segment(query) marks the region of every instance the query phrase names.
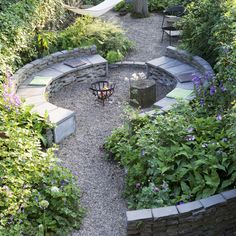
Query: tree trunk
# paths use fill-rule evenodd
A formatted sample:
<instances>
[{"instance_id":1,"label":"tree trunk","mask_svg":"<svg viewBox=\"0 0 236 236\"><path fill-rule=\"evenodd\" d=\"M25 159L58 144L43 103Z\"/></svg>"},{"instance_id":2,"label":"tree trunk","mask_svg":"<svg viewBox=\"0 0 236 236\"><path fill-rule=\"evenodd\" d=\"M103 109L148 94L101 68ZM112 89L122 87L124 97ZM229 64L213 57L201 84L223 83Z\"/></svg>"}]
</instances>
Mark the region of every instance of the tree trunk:
<instances>
[{"instance_id":1,"label":"tree trunk","mask_svg":"<svg viewBox=\"0 0 236 236\"><path fill-rule=\"evenodd\" d=\"M146 0L133 0L133 15L137 17L148 17L149 14L148 9L148 1Z\"/></svg>"}]
</instances>

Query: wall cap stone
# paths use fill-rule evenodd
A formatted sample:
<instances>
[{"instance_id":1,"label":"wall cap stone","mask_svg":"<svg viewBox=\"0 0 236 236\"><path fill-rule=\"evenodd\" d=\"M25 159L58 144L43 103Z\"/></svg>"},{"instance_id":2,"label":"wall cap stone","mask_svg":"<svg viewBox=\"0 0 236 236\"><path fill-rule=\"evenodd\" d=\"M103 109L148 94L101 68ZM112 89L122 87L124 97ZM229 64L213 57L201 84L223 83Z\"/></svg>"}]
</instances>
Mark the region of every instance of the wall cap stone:
<instances>
[{"instance_id":1,"label":"wall cap stone","mask_svg":"<svg viewBox=\"0 0 236 236\"><path fill-rule=\"evenodd\" d=\"M143 209L139 210L127 211L126 214L127 221L130 222L142 220L152 219L152 213L151 209Z\"/></svg>"}]
</instances>

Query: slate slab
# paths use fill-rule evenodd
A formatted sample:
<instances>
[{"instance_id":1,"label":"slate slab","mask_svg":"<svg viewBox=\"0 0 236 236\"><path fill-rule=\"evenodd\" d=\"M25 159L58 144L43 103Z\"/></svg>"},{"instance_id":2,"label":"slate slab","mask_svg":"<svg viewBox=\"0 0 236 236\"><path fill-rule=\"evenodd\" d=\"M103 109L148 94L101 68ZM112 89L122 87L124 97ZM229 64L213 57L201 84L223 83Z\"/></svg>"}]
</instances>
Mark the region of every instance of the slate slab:
<instances>
[{"instance_id":1,"label":"slate slab","mask_svg":"<svg viewBox=\"0 0 236 236\"><path fill-rule=\"evenodd\" d=\"M180 65L171 67L166 69L168 72L174 75L177 75L182 74L188 72L188 73L192 73L196 72L196 69L193 67L189 65L183 63Z\"/></svg>"},{"instance_id":2,"label":"slate slab","mask_svg":"<svg viewBox=\"0 0 236 236\"><path fill-rule=\"evenodd\" d=\"M95 65L103 63L107 63L107 59L106 61L104 58L97 54L89 56L86 57L86 58L91 64Z\"/></svg>"},{"instance_id":3,"label":"slate slab","mask_svg":"<svg viewBox=\"0 0 236 236\"><path fill-rule=\"evenodd\" d=\"M19 97L26 98L34 96L43 95L45 91L45 87L25 87L21 88L21 87L17 90L17 94Z\"/></svg>"},{"instance_id":4,"label":"slate slab","mask_svg":"<svg viewBox=\"0 0 236 236\"><path fill-rule=\"evenodd\" d=\"M64 64L65 63L58 63L53 65L52 64L51 69L54 69L60 72L65 73L70 72L75 70L77 70L73 68Z\"/></svg>"},{"instance_id":5,"label":"slate slab","mask_svg":"<svg viewBox=\"0 0 236 236\"><path fill-rule=\"evenodd\" d=\"M36 106L41 104L45 102L46 102L46 100L44 96L45 95L37 95L39 96L34 96L26 98L25 99L25 104L28 105L34 105Z\"/></svg>"},{"instance_id":6,"label":"slate slab","mask_svg":"<svg viewBox=\"0 0 236 236\"><path fill-rule=\"evenodd\" d=\"M157 67L170 62L176 61L176 60L169 57L164 56L148 61L146 64L150 65L154 67Z\"/></svg>"},{"instance_id":7,"label":"slate slab","mask_svg":"<svg viewBox=\"0 0 236 236\"><path fill-rule=\"evenodd\" d=\"M159 108L162 108L167 106L171 106L177 102L176 99L166 97L156 102L154 105L155 106Z\"/></svg>"},{"instance_id":8,"label":"slate slab","mask_svg":"<svg viewBox=\"0 0 236 236\"><path fill-rule=\"evenodd\" d=\"M180 73L181 74L175 75L175 76L178 82L183 83L187 82L191 82L194 76L194 75L198 74L196 75L201 75L199 71L198 70L193 68L192 70Z\"/></svg>"},{"instance_id":9,"label":"slate slab","mask_svg":"<svg viewBox=\"0 0 236 236\"><path fill-rule=\"evenodd\" d=\"M152 212L154 219L155 220L165 217L177 216L178 215L178 211L176 207L174 206L170 206L168 207L164 207L152 209Z\"/></svg>"},{"instance_id":10,"label":"slate slab","mask_svg":"<svg viewBox=\"0 0 236 236\"><path fill-rule=\"evenodd\" d=\"M58 108L49 112L49 119L52 123L57 124L57 125L61 123L65 120L75 115L75 112L70 110L58 107Z\"/></svg>"},{"instance_id":11,"label":"slate slab","mask_svg":"<svg viewBox=\"0 0 236 236\"><path fill-rule=\"evenodd\" d=\"M186 82L182 83L178 82L176 86L178 88L189 90L194 90L194 84L191 82Z\"/></svg>"},{"instance_id":12,"label":"slate slab","mask_svg":"<svg viewBox=\"0 0 236 236\"><path fill-rule=\"evenodd\" d=\"M184 99L192 95L193 94L193 90L188 90L180 88L175 88L175 89L171 91L171 92L166 95L166 97L176 99Z\"/></svg>"},{"instance_id":13,"label":"slate slab","mask_svg":"<svg viewBox=\"0 0 236 236\"><path fill-rule=\"evenodd\" d=\"M216 194L216 195L203 199L200 200L201 204L206 208L215 207L213 206L220 205L226 203L226 201L220 194Z\"/></svg>"},{"instance_id":14,"label":"slate slab","mask_svg":"<svg viewBox=\"0 0 236 236\"><path fill-rule=\"evenodd\" d=\"M222 196L227 200L232 200L232 199L236 200L236 189L231 189L233 190L226 191L221 193Z\"/></svg>"},{"instance_id":15,"label":"slate slab","mask_svg":"<svg viewBox=\"0 0 236 236\"><path fill-rule=\"evenodd\" d=\"M137 221L142 220L152 219L152 213L151 209L143 209L141 210L127 211L126 214L127 222Z\"/></svg>"},{"instance_id":16,"label":"slate slab","mask_svg":"<svg viewBox=\"0 0 236 236\"><path fill-rule=\"evenodd\" d=\"M58 108L58 107L48 102L45 102L37 106L35 106L32 110L32 111L37 113L42 116L44 116L46 112L49 113L49 112L54 110Z\"/></svg>"},{"instance_id":17,"label":"slate slab","mask_svg":"<svg viewBox=\"0 0 236 236\"><path fill-rule=\"evenodd\" d=\"M186 213L194 211L203 209L203 205L199 202L201 201L194 201L192 202L191 202L183 204L177 206L177 208L180 214L181 213Z\"/></svg>"},{"instance_id":18,"label":"slate slab","mask_svg":"<svg viewBox=\"0 0 236 236\"><path fill-rule=\"evenodd\" d=\"M47 68L43 70L40 70L42 71L36 73L34 76L43 76L52 77L52 79L55 79L61 76L63 76L63 72L61 72L51 68Z\"/></svg>"}]
</instances>

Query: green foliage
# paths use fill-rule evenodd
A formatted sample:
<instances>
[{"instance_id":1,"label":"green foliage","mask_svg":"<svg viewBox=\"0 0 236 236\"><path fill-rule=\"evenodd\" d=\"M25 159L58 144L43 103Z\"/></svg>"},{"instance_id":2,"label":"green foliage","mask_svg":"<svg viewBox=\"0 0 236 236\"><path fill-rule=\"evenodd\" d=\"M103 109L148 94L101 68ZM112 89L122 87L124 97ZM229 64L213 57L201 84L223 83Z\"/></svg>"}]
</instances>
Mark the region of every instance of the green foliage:
<instances>
[{"instance_id":1,"label":"green foliage","mask_svg":"<svg viewBox=\"0 0 236 236\"><path fill-rule=\"evenodd\" d=\"M120 61L125 57L120 53L119 49L118 51L112 51L114 50L110 51L107 53L106 59L107 59L109 63L112 63Z\"/></svg>"},{"instance_id":2,"label":"green foliage","mask_svg":"<svg viewBox=\"0 0 236 236\"><path fill-rule=\"evenodd\" d=\"M153 12L163 10L168 7L170 7L176 5L185 5L190 1L186 0L149 0L148 3L148 5L149 11Z\"/></svg>"},{"instance_id":3,"label":"green foliage","mask_svg":"<svg viewBox=\"0 0 236 236\"><path fill-rule=\"evenodd\" d=\"M37 32L38 32L45 28L51 28L55 27L61 20L63 16L63 10L62 5L60 1L52 0L25 0L21 1L2 1L0 7L4 10L0 12L0 70L0 74L4 74L6 66L7 65L11 66L13 70L19 67L25 63L37 57L37 52L36 48L37 42L35 39L37 36Z\"/></svg>"},{"instance_id":4,"label":"green foliage","mask_svg":"<svg viewBox=\"0 0 236 236\"><path fill-rule=\"evenodd\" d=\"M206 96L205 102L207 106L209 106L214 110L218 109L219 105L226 108L231 107L230 103L236 99L236 43L236 0L219 1L209 0L205 0L203 1L195 1L188 5L187 14L183 19L181 23L183 31L182 46L189 51L204 58L210 62L215 69L217 77L209 81L209 87L207 88L206 95L209 95L209 91L214 87L218 89L214 96ZM222 95L220 91L223 84L225 89L224 94Z\"/></svg>"},{"instance_id":5,"label":"green foliage","mask_svg":"<svg viewBox=\"0 0 236 236\"><path fill-rule=\"evenodd\" d=\"M235 0L220 1L208 0L202 1L194 1L190 4L188 6L187 10L188 14L184 17L182 21L183 37L182 39L183 45L187 50L206 59L213 65L217 62L217 69L221 71L224 69L225 71L225 64L230 64L232 68L232 67L235 62L234 45L235 45L236 27L235 23L236 19L236 13L235 15L236 7ZM222 74L230 73L232 77L232 74L229 66L229 70ZM234 61L230 63L230 59ZM235 70L233 74L235 77Z\"/></svg>"},{"instance_id":6,"label":"green foliage","mask_svg":"<svg viewBox=\"0 0 236 236\"><path fill-rule=\"evenodd\" d=\"M41 147L45 129L52 127L46 123L46 119L42 118L35 114L31 114L30 108L21 106L18 101L5 84L3 92L1 92L0 103L0 150L1 150L0 163L0 235L6 236L9 235L65 235L73 228L79 228L83 212L79 204L79 191L75 180L70 172L58 164L54 154L55 148L45 150Z\"/></svg>"},{"instance_id":7,"label":"green foliage","mask_svg":"<svg viewBox=\"0 0 236 236\"><path fill-rule=\"evenodd\" d=\"M191 1L189 0L149 0L148 3L148 10L151 12L156 12L161 11L168 7L176 5L185 5ZM115 6L115 11L121 11L126 10L127 12L131 12L133 7L133 5L132 1L130 2L122 1Z\"/></svg>"},{"instance_id":8,"label":"green foliage","mask_svg":"<svg viewBox=\"0 0 236 236\"><path fill-rule=\"evenodd\" d=\"M79 17L75 23L67 28L63 31L59 33L57 40L57 44L55 47L59 49L70 49L76 47L93 45L94 44L96 45L100 54L107 58L108 51L113 51L117 52L117 57L121 57L121 55L126 55L128 51L132 48L132 43L125 37L122 29L118 26L112 23L102 21L101 19L93 19L89 17ZM111 53L109 53L109 57L111 57ZM112 56L114 57L114 52Z\"/></svg>"},{"instance_id":9,"label":"green foliage","mask_svg":"<svg viewBox=\"0 0 236 236\"><path fill-rule=\"evenodd\" d=\"M165 206L207 197L221 191L235 186L236 168L236 135L235 129L236 125L236 111L235 106L231 112L223 114L221 118L213 116L203 116L188 105L181 104L172 111L164 115L158 115L153 121L146 118L132 118L126 126L116 130L113 133L106 141L105 146L113 155L127 170L126 187L125 193L128 199L130 209L157 207Z\"/></svg>"}]
</instances>

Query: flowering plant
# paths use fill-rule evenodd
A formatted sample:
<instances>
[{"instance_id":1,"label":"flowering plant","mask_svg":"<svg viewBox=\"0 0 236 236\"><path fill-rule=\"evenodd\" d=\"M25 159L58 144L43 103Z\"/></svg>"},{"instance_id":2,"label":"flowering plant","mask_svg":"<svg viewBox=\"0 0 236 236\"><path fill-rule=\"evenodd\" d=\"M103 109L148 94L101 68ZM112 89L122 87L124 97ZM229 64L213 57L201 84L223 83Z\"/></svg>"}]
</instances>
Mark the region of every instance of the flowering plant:
<instances>
[{"instance_id":1,"label":"flowering plant","mask_svg":"<svg viewBox=\"0 0 236 236\"><path fill-rule=\"evenodd\" d=\"M194 85L196 97L196 104L199 105L200 110L201 110L208 114L219 114L224 113L224 111L229 109L231 107L233 98L231 94L229 86L232 79L230 78L224 82L223 81L218 79L212 74L206 74L203 76L195 75L192 80Z\"/></svg>"},{"instance_id":2,"label":"flowering plant","mask_svg":"<svg viewBox=\"0 0 236 236\"><path fill-rule=\"evenodd\" d=\"M146 75L142 72L138 72L140 73L133 73L131 77L132 78L125 77L125 80L128 81L128 80L131 81L136 81L146 79Z\"/></svg>"}]
</instances>

